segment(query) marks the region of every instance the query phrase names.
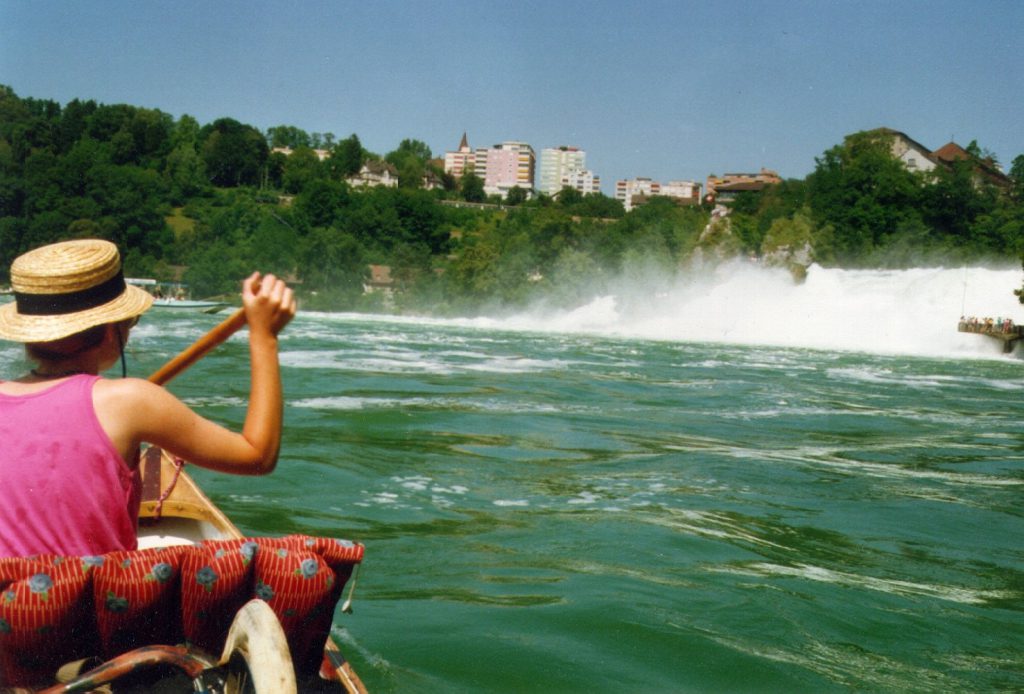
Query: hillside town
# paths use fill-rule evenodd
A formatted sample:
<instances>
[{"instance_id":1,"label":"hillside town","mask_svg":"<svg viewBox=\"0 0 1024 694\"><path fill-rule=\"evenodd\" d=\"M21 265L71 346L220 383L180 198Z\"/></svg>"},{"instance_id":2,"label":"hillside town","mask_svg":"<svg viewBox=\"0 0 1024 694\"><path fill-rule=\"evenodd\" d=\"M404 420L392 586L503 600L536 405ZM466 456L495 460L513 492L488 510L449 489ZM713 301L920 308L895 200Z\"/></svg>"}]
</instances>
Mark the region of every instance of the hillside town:
<instances>
[{"instance_id":1,"label":"hillside town","mask_svg":"<svg viewBox=\"0 0 1024 694\"><path fill-rule=\"evenodd\" d=\"M602 193L600 175L587 168L587 152L577 146L563 145L541 149L539 158L531 144L512 140L486 147L472 148L464 132L457 148L432 161L434 171L427 169L420 188L431 190L443 188L443 181L433 172L442 170L457 182L470 171L482 180L485 195L507 198L514 189L522 190L528 199L540 193L555 199L564 188L573 189L582 195ZM741 192L756 192L783 181L776 171L763 167L757 172L709 173L703 183L691 180L674 180L660 182L649 177L616 180L614 196L628 212L655 197L670 198L680 206L703 205L727 207ZM1001 188L1009 188L1011 180L994 161L973 156L963 147L952 141L935 150L931 150L903 132L884 127L872 131L891 135L893 155L910 171L929 172L957 161L975 161L978 179ZM345 180L354 187L397 187L400 181L395 166L381 160L367 159L358 173ZM330 150L314 149L320 162L330 157ZM289 147L275 147L272 151L288 155L293 152Z\"/></svg>"},{"instance_id":2,"label":"hillside town","mask_svg":"<svg viewBox=\"0 0 1024 694\"><path fill-rule=\"evenodd\" d=\"M564 145L542 149L538 158L532 146L524 142L508 141L488 147L471 148L465 132L457 149L444 153L443 170L457 180L470 171L483 180L485 194L505 197L515 187L534 193L555 197L566 187L583 194L601 193L601 176L587 168L586 151L576 146ZM702 183L690 180L673 180L663 183L646 176L616 181L614 197L621 202L627 212L656 196L671 198L680 205L698 205L704 202L714 202L717 196L730 196L741 190L758 190L782 180L775 171L764 169L756 173L728 173L722 176L710 174L703 188L707 193L702 195Z\"/></svg>"}]
</instances>

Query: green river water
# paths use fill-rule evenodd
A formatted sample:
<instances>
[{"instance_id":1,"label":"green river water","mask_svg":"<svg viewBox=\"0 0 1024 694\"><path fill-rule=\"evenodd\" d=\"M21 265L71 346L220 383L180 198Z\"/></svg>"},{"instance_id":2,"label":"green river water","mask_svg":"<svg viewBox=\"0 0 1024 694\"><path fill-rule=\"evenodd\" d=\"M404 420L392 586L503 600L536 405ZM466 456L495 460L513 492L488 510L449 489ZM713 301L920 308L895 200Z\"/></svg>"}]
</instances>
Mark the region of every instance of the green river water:
<instances>
[{"instance_id":1,"label":"green river water","mask_svg":"<svg viewBox=\"0 0 1024 694\"><path fill-rule=\"evenodd\" d=\"M677 313L645 318L598 302L582 313L483 321L441 321L301 313L281 340L287 429L279 467L271 477L249 479L192 471L209 494L249 534L306 533L348 538L367 544L352 615L337 615L335 636L372 692L863 692L1024 691L1024 426L1021 421L1024 362L954 329L963 302L959 273L932 276L822 274L801 291L847 297L812 316L798 295L777 297L780 346L764 345L744 330L766 318L754 303L727 320L711 300L727 286L675 297ZM244 415L248 361L243 333L172 383L172 390L209 417L237 427ZM133 334L128 360L133 374L146 375L218 322L215 316L150 314ZM936 281L955 305L933 319L917 314L936 299ZM858 323L863 303L873 303L874 319ZM16 348L4 346L4 362L17 358ZM834 348L841 335L854 349Z\"/></svg>"}]
</instances>

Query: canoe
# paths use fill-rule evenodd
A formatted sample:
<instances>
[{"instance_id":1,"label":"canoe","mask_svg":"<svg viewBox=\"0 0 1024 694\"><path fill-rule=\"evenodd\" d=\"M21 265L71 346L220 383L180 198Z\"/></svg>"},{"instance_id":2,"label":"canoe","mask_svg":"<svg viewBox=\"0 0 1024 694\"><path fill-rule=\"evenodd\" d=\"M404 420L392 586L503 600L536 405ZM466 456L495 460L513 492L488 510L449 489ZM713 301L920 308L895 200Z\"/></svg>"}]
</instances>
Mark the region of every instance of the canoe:
<instances>
[{"instance_id":1,"label":"canoe","mask_svg":"<svg viewBox=\"0 0 1024 694\"><path fill-rule=\"evenodd\" d=\"M142 480L142 498L139 514L138 549L186 544L194 545L206 540L242 539L242 533L170 456L157 447L148 447L139 463ZM230 336L245 323L244 310L239 309L220 324L149 377L151 382L163 385ZM324 661L320 669L320 675L336 685L335 690L349 694L366 694L366 688L333 640L328 636L323 651ZM355 576L353 572L351 579L354 587Z\"/></svg>"},{"instance_id":2,"label":"canoe","mask_svg":"<svg viewBox=\"0 0 1024 694\"><path fill-rule=\"evenodd\" d=\"M139 515L138 549L194 544L207 540L234 539L242 538L243 534L231 521L205 494L192 478L178 467L170 456L157 447L150 447L144 452L140 465L142 480L142 498ZM322 682L320 691L334 691L349 694L367 694L365 686L333 640L329 636L324 649L325 663L329 663L333 682Z\"/></svg>"}]
</instances>

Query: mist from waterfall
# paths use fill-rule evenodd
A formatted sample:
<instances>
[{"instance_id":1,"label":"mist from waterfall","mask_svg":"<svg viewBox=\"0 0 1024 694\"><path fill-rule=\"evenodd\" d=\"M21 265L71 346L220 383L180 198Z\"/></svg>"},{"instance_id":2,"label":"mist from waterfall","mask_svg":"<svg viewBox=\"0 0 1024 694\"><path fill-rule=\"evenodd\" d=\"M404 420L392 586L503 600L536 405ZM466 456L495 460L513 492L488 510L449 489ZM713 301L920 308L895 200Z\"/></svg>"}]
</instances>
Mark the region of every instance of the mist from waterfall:
<instances>
[{"instance_id":1,"label":"mist from waterfall","mask_svg":"<svg viewBox=\"0 0 1024 694\"><path fill-rule=\"evenodd\" d=\"M1024 320L1024 309L1012 291L1022 285L1020 269L956 268L920 268L904 270L844 270L810 266L805 282L797 284L786 270L737 261L702 275L682 275L672 280L653 279L643 282L618 282L617 289L572 310L530 310L499 319L478 319L471 322L512 329L584 333L676 341L710 342L945 357L1002 357L1002 343L981 336L956 332L960 315Z\"/></svg>"}]
</instances>

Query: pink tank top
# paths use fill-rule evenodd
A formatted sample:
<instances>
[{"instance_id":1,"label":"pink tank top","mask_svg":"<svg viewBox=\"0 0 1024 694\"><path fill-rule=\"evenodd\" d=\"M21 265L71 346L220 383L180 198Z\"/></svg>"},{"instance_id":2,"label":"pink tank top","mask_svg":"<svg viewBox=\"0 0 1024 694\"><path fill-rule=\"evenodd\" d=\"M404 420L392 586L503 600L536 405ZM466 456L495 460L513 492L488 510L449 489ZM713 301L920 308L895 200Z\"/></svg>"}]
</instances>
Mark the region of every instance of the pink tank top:
<instances>
[{"instance_id":1,"label":"pink tank top","mask_svg":"<svg viewBox=\"0 0 1024 694\"><path fill-rule=\"evenodd\" d=\"M130 470L100 424L93 407L92 390L99 376L77 375L40 392L19 396L0 394L0 557L24 556L36 554L93 555L121 549L135 549L141 486L138 469Z\"/></svg>"}]
</instances>

